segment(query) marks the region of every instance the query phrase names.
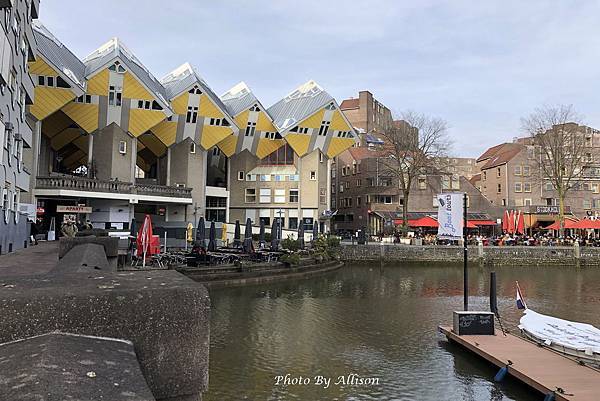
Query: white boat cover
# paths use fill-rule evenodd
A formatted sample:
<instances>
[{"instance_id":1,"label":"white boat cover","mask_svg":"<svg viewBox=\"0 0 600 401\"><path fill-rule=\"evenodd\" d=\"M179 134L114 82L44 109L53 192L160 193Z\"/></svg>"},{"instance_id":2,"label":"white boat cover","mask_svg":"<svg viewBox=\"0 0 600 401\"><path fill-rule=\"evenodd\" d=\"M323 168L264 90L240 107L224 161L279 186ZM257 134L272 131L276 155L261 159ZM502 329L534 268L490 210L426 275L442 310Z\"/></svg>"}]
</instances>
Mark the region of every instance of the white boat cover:
<instances>
[{"instance_id":1,"label":"white boat cover","mask_svg":"<svg viewBox=\"0 0 600 401\"><path fill-rule=\"evenodd\" d=\"M590 356L592 352L600 354L600 329L589 324L573 322L538 313L530 309L526 309L520 320L519 328L542 340L548 345L552 343L584 352Z\"/></svg>"}]
</instances>

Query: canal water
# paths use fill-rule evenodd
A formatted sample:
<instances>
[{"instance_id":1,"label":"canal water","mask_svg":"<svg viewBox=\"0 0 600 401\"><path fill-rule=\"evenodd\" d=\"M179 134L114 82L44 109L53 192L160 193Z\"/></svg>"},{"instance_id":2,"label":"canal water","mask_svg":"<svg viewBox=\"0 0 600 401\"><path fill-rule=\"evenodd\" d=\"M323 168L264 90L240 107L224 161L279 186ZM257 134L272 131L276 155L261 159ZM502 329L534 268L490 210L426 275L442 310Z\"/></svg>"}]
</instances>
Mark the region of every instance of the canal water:
<instances>
[{"instance_id":1,"label":"canal water","mask_svg":"<svg viewBox=\"0 0 600 401\"><path fill-rule=\"evenodd\" d=\"M462 265L441 266L405 264L380 266L377 262L346 266L329 274L308 279L233 288L211 290L212 305L209 390L204 400L297 400L308 401L331 400L524 400L541 400L540 395L513 380L497 384L492 380L497 370L448 342L436 329L440 323L451 324L453 310L462 308ZM498 267L493 269L474 266L470 268L471 310L489 310L489 272L497 271L499 306L505 327L515 332L521 312L515 308L515 281L518 280L529 307L539 312L573 320L588 322L600 327L600 269L564 267ZM309 379L310 383L299 385L276 385L277 375L291 379ZM378 384L356 386L357 378L377 380ZM329 387L316 382L318 376L331 379Z\"/></svg>"}]
</instances>

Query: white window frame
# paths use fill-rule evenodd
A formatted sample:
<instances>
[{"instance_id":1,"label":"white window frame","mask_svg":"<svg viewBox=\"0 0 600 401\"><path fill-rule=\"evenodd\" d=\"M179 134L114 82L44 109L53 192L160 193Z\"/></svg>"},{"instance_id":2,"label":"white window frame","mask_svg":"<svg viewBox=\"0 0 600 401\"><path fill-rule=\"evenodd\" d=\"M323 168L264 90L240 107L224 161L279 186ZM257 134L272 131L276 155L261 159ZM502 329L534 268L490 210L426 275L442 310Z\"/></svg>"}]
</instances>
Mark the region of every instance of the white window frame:
<instances>
[{"instance_id":1,"label":"white window frame","mask_svg":"<svg viewBox=\"0 0 600 401\"><path fill-rule=\"evenodd\" d=\"M274 191L273 203L286 203L286 196L285 189L276 188Z\"/></svg>"},{"instance_id":2,"label":"white window frame","mask_svg":"<svg viewBox=\"0 0 600 401\"><path fill-rule=\"evenodd\" d=\"M311 181L316 181L317 179L317 175L315 170L311 170L313 171L310 171L309 176Z\"/></svg>"},{"instance_id":3,"label":"white window frame","mask_svg":"<svg viewBox=\"0 0 600 401\"><path fill-rule=\"evenodd\" d=\"M271 203L271 192L272 194L271 188L260 188L259 191L259 203Z\"/></svg>"},{"instance_id":4,"label":"white window frame","mask_svg":"<svg viewBox=\"0 0 600 401\"><path fill-rule=\"evenodd\" d=\"M245 188L245 203L256 203L256 188ZM249 196L253 198L253 200L249 200ZM254 192L249 192L249 191L253 191Z\"/></svg>"},{"instance_id":5,"label":"white window frame","mask_svg":"<svg viewBox=\"0 0 600 401\"><path fill-rule=\"evenodd\" d=\"M127 154L127 142L125 141L119 141L118 150L119 153L123 155Z\"/></svg>"},{"instance_id":6,"label":"white window frame","mask_svg":"<svg viewBox=\"0 0 600 401\"><path fill-rule=\"evenodd\" d=\"M238 181L244 181L245 177L245 171L240 170L239 172L238 170L238 175L237 177Z\"/></svg>"}]
</instances>

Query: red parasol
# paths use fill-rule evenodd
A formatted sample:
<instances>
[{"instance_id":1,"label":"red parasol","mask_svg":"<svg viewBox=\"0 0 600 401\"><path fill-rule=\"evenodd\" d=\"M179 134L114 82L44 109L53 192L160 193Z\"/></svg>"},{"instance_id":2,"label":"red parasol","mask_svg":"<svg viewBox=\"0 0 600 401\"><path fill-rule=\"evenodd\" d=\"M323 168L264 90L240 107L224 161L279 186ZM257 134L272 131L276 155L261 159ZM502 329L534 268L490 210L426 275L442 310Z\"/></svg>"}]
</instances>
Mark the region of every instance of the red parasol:
<instances>
[{"instance_id":1,"label":"red parasol","mask_svg":"<svg viewBox=\"0 0 600 401\"><path fill-rule=\"evenodd\" d=\"M504 232L508 232L509 213L508 210L505 210L502 221L502 229Z\"/></svg>"},{"instance_id":2,"label":"red parasol","mask_svg":"<svg viewBox=\"0 0 600 401\"><path fill-rule=\"evenodd\" d=\"M524 220L524 216L522 211L519 211L518 213L517 224L517 233L522 234L526 233L525 232Z\"/></svg>"},{"instance_id":3,"label":"red parasol","mask_svg":"<svg viewBox=\"0 0 600 401\"><path fill-rule=\"evenodd\" d=\"M151 220L150 215L146 214L143 222L138 233L136 242L137 244L137 256L143 256L143 266L145 267L146 256L149 255L151 256L153 250L151 246L152 236L152 224Z\"/></svg>"}]
</instances>

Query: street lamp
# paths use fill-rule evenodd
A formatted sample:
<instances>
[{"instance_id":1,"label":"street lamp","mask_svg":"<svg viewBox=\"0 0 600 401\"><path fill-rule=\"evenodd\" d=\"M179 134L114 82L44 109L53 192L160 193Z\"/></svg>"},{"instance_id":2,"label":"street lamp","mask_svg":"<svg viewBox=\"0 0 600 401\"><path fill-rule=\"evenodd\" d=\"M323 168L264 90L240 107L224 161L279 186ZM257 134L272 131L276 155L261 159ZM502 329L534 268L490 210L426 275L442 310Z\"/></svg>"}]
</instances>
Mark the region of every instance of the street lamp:
<instances>
[{"instance_id":1,"label":"street lamp","mask_svg":"<svg viewBox=\"0 0 600 401\"><path fill-rule=\"evenodd\" d=\"M279 239L282 240L282 222L281 217L284 212L283 212L281 208L279 208L279 211L275 213L278 214L279 232Z\"/></svg>"}]
</instances>

